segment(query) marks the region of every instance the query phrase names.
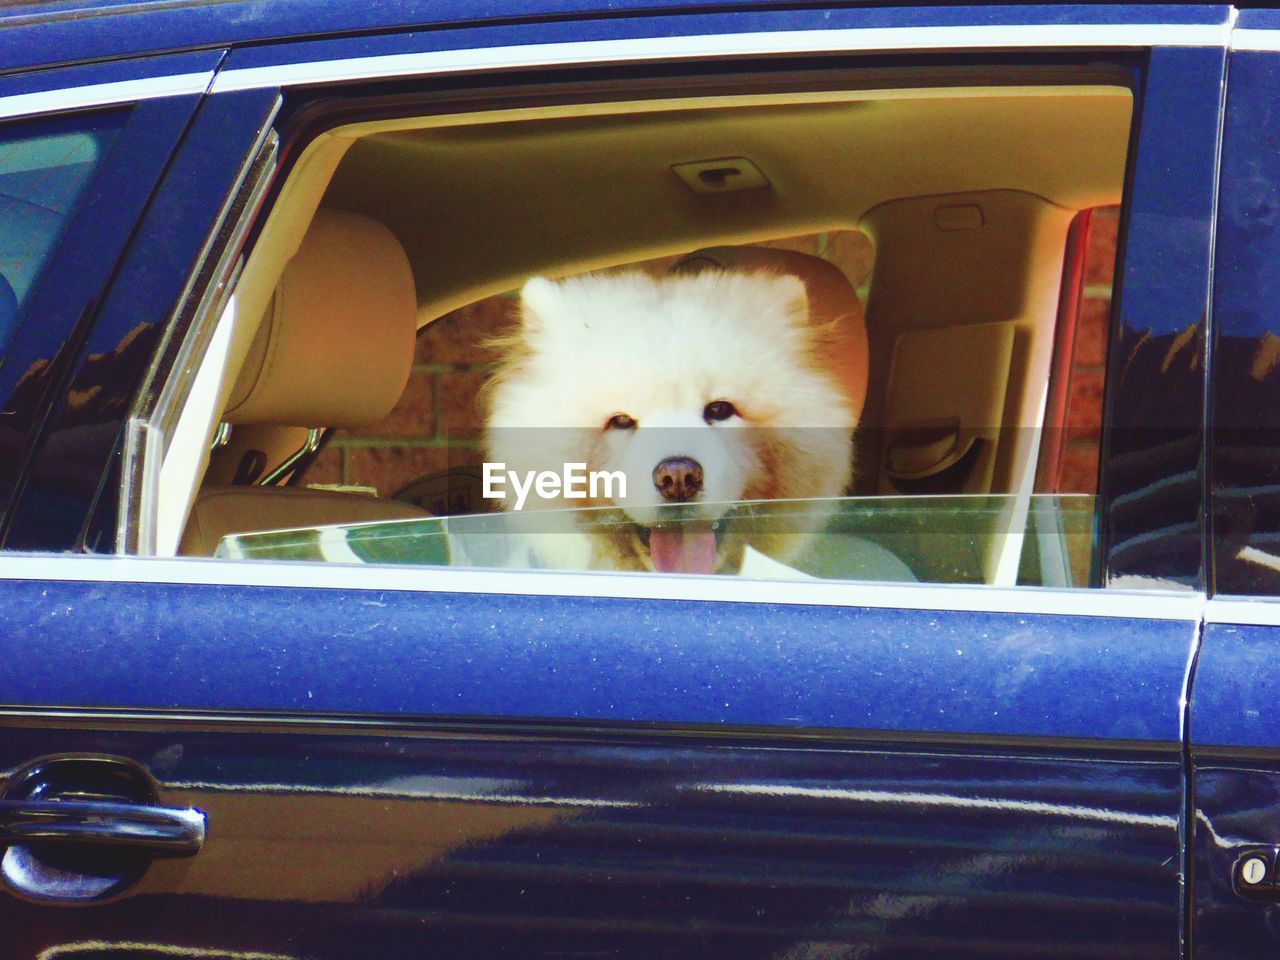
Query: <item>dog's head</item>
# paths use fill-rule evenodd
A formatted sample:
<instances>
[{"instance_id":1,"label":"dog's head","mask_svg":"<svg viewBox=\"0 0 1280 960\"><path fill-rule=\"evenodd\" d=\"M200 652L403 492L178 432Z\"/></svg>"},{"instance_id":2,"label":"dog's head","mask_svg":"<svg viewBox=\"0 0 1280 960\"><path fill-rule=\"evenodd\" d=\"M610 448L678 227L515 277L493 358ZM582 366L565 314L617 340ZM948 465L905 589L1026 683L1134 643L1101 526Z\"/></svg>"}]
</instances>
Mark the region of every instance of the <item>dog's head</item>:
<instances>
[{"instance_id":1,"label":"dog's head","mask_svg":"<svg viewBox=\"0 0 1280 960\"><path fill-rule=\"evenodd\" d=\"M504 359L489 390L489 456L519 470L559 471L564 463L585 463L588 470L626 477L605 496L537 502L536 507L617 506L636 527L637 551L657 569L704 568L715 559L715 525L738 500L838 496L848 481L853 410L824 363L821 333L810 323L804 284L793 276L714 271L655 280L639 273L591 275L558 282L531 279L522 290L520 329L504 342Z\"/></svg>"}]
</instances>

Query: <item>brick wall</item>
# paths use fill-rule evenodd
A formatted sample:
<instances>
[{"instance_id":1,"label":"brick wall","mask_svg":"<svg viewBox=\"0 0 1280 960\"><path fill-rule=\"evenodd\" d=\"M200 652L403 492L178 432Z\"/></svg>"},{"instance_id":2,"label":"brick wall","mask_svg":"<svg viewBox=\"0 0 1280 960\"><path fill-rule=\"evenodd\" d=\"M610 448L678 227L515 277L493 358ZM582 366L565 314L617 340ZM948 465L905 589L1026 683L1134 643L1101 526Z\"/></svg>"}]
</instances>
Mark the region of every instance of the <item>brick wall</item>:
<instances>
[{"instance_id":1,"label":"brick wall","mask_svg":"<svg viewBox=\"0 0 1280 960\"><path fill-rule=\"evenodd\" d=\"M1104 207L1094 211L1087 240L1084 287L1078 318L1067 411L1067 437L1063 454L1059 493L1096 493L1104 379L1119 213L1118 207Z\"/></svg>"},{"instance_id":2,"label":"brick wall","mask_svg":"<svg viewBox=\"0 0 1280 960\"><path fill-rule=\"evenodd\" d=\"M488 356L479 343L506 324L517 301L512 296L500 296L482 300L455 311L427 326L419 335L408 384L398 404L381 422L362 429L338 431L304 476L303 483L336 483L374 487L382 496L390 496L417 477L482 461L477 395L488 374Z\"/></svg>"},{"instance_id":3,"label":"brick wall","mask_svg":"<svg viewBox=\"0 0 1280 960\"><path fill-rule=\"evenodd\" d=\"M363 429L338 431L301 479L301 483L358 485L375 488L381 496L391 496L413 480L450 469L478 467L483 459L481 414L477 398L491 359L479 344L512 322L518 302L514 294L504 294L473 303L434 321L420 332L410 379L400 402L382 422ZM842 231L781 239L761 245L795 250L821 256L840 267L856 288L864 283L871 272L873 253L870 241L859 231ZM679 258L672 256L634 265L657 275L664 275ZM481 508L464 490L462 506L468 509Z\"/></svg>"}]
</instances>

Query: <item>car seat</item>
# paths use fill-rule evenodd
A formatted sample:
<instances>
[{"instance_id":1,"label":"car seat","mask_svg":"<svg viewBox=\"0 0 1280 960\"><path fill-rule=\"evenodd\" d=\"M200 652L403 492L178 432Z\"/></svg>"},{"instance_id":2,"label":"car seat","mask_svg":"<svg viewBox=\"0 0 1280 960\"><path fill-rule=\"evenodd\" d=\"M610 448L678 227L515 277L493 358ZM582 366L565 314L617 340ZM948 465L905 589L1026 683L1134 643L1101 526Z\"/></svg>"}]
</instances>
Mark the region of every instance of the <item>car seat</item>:
<instances>
[{"instance_id":1,"label":"car seat","mask_svg":"<svg viewBox=\"0 0 1280 960\"><path fill-rule=\"evenodd\" d=\"M386 227L365 217L333 210L320 210L276 287L222 417L235 428L319 426L348 428L369 426L386 417L404 391L412 364L417 312L413 278L404 250ZM362 493L240 483L206 485L198 491L178 552L185 555L211 556L224 536L244 532L423 517L426 512L412 505Z\"/></svg>"}]
</instances>

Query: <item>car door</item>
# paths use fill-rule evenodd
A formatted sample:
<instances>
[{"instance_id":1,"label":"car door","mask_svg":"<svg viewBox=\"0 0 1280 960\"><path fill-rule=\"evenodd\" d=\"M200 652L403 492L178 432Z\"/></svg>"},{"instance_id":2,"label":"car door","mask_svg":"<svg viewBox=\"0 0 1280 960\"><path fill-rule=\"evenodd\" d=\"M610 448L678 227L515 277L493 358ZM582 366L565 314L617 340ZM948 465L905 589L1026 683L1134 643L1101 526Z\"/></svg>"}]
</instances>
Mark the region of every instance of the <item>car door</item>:
<instances>
[{"instance_id":1,"label":"car door","mask_svg":"<svg viewBox=\"0 0 1280 960\"><path fill-rule=\"evenodd\" d=\"M1194 957L1264 956L1275 950L1277 752L1280 742L1269 710L1278 679L1272 648L1277 639L1276 488L1276 376L1268 352L1280 326L1275 305L1277 239L1271 214L1280 178L1276 160L1277 125L1271 86L1280 67L1275 11L1243 11L1233 34L1222 158L1213 321L1212 420L1214 597L1207 606L1204 639L1196 670L1190 718L1193 801L1193 885L1192 945Z\"/></svg>"},{"instance_id":2,"label":"car door","mask_svg":"<svg viewBox=\"0 0 1280 960\"><path fill-rule=\"evenodd\" d=\"M66 377L88 365L102 370L110 344L90 337L88 319L110 280L124 246L184 132L221 56L216 50L13 75L0 81L8 161L5 227L4 285L13 313L0 336L0 417L0 511L7 536L12 505L39 470L29 470L46 419L54 408L78 421L77 444L111 448L115 435L100 430L81 402L70 412L58 392ZM95 490L100 477L60 477L64 491ZM144 332L127 359L122 356L117 365L145 363L148 338Z\"/></svg>"},{"instance_id":3,"label":"car door","mask_svg":"<svg viewBox=\"0 0 1280 960\"><path fill-rule=\"evenodd\" d=\"M678 78L693 57L759 70L775 56L978 57L1055 63L1094 57L1131 71L1138 98L1108 370L1097 548L1100 590L861 584L56 555L49 550L146 544L145 519L135 511L152 430L163 453L165 423L110 421L129 447L72 457L101 480L93 495L52 510L55 471L36 471L69 422L50 418L0 561L0 770L3 774L0 922L14 957L526 957L1177 956L1183 945L1184 699L1203 606L1201 511L1205 316L1227 11L1216 7L983 12L933 7L597 19L236 49L219 75L102 305L94 329L115 344L129 320L170 324L160 363L183 364L252 235L253 212L276 162L269 128L289 112L381 82L392 93L432 79L501 81L514 67L563 81L555 67L604 70L615 82L657 62Z\"/></svg>"}]
</instances>

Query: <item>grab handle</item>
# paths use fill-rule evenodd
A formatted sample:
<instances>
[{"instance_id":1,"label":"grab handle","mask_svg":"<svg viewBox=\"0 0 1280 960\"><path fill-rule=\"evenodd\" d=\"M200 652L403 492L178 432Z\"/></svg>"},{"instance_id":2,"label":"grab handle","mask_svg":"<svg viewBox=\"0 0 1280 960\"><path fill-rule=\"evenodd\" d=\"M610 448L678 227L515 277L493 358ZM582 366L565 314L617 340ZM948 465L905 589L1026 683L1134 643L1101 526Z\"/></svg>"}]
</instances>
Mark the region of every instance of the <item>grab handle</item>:
<instances>
[{"instance_id":1,"label":"grab handle","mask_svg":"<svg viewBox=\"0 0 1280 960\"><path fill-rule=\"evenodd\" d=\"M0 846L13 844L30 845L49 843L123 847L146 852L152 856L182 857L195 855L203 845L206 830L205 815L197 810L118 802L61 800L0 799Z\"/></svg>"}]
</instances>

